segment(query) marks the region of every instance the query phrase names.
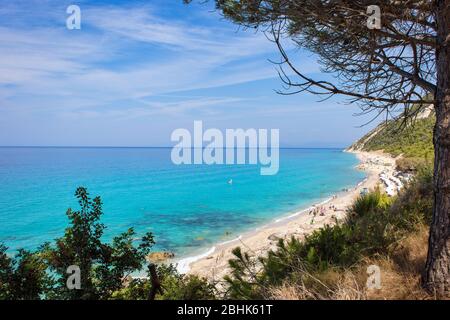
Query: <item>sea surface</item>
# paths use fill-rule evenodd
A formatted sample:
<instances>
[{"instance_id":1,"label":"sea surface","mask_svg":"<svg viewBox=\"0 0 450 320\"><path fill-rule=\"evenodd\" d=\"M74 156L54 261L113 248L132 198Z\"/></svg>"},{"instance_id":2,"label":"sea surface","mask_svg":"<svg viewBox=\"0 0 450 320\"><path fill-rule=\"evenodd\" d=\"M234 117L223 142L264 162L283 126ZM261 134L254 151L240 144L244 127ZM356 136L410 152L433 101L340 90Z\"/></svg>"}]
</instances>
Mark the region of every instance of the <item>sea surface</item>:
<instances>
[{"instance_id":1,"label":"sea surface","mask_svg":"<svg viewBox=\"0 0 450 320\"><path fill-rule=\"evenodd\" d=\"M140 235L149 231L154 233L157 244L155 250L167 250L175 252L179 258L198 254L216 243L234 239L242 233L256 228L330 197L345 188L354 186L365 178L365 174L355 169L358 162L355 155L343 152L339 149L280 149L280 168L277 175L261 176L259 165L175 165L170 161L171 148L24 148L0 147L0 240L13 252L20 248L35 249L41 244L62 236L68 221L65 213L68 208L78 209L74 193L78 186L87 187L92 197L98 195L102 197L104 213L101 221L107 226L104 237L106 241L131 227Z\"/></svg>"}]
</instances>

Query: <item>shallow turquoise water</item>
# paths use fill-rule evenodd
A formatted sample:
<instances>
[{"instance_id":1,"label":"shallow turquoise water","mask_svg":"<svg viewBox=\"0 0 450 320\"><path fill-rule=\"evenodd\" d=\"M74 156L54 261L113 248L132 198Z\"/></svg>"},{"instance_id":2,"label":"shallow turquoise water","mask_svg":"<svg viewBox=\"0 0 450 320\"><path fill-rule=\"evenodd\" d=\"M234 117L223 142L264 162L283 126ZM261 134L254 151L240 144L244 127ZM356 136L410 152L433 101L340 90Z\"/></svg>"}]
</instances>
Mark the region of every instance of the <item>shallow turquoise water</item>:
<instances>
[{"instance_id":1,"label":"shallow turquoise water","mask_svg":"<svg viewBox=\"0 0 450 320\"><path fill-rule=\"evenodd\" d=\"M363 173L353 168L358 162L354 155L335 149L280 149L280 169L278 175L261 177L259 165L215 166L199 165L175 166L170 159L171 149L161 148L0 148L0 240L12 250L20 248L33 249L44 242L62 236L67 223L65 213L68 207L78 208L73 193L78 186L86 186L92 196L101 195L104 205L104 215L102 220L107 226L105 236L107 240L133 226L139 235L150 230L156 235L157 249L171 250L182 256L191 254L214 243L231 239L246 231L324 199L346 187L354 186L365 177ZM233 178L232 186L226 182Z\"/></svg>"}]
</instances>

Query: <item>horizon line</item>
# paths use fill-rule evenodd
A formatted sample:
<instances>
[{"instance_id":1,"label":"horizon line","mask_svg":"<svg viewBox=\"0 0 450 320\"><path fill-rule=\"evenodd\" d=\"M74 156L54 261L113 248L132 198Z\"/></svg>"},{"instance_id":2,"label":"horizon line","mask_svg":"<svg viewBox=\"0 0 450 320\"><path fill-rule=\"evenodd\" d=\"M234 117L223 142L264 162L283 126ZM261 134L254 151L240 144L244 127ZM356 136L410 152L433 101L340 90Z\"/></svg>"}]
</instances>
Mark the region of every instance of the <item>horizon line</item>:
<instances>
[{"instance_id":1,"label":"horizon line","mask_svg":"<svg viewBox=\"0 0 450 320\"><path fill-rule=\"evenodd\" d=\"M61 148L83 148L87 149L89 148L96 149L94 148L101 149L105 149L109 148L111 149L115 148L120 149L127 149L125 148L134 149L171 149L176 146L25 146L27 145L19 146L14 145L8 146L4 146L0 145L0 148L56 148L54 149ZM341 147L343 146L335 147L300 147L302 146L294 147L281 147L280 145L279 149L344 149L348 147ZM258 149L254 148L244 147L246 148L233 148L236 149ZM199 148L191 147L190 149L201 149ZM229 149L225 147L224 149Z\"/></svg>"}]
</instances>

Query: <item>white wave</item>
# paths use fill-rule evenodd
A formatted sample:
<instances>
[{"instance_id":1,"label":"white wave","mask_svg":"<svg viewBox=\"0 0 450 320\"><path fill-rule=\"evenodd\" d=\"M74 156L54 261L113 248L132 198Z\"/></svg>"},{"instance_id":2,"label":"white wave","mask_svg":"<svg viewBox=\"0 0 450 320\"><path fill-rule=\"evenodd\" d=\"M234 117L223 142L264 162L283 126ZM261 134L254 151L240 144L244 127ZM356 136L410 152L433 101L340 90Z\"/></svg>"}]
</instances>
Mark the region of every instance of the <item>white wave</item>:
<instances>
[{"instance_id":1,"label":"white wave","mask_svg":"<svg viewBox=\"0 0 450 320\"><path fill-rule=\"evenodd\" d=\"M312 206L308 208L294 213L294 214L284 217L280 218L275 220L276 223L282 222L282 221L290 219L295 217L313 208Z\"/></svg>"},{"instance_id":2,"label":"white wave","mask_svg":"<svg viewBox=\"0 0 450 320\"><path fill-rule=\"evenodd\" d=\"M294 214L284 217L280 218L275 220L275 223L278 223L295 217L299 215L315 208L318 206L324 205L333 199L333 197L331 197L313 206L311 206L307 208L294 213Z\"/></svg>"},{"instance_id":3,"label":"white wave","mask_svg":"<svg viewBox=\"0 0 450 320\"><path fill-rule=\"evenodd\" d=\"M216 249L216 247L214 246L206 252L198 255L197 256L187 257L178 261L176 267L179 273L184 274L188 272L190 268L190 264L201 259L205 258L213 253Z\"/></svg>"},{"instance_id":4,"label":"white wave","mask_svg":"<svg viewBox=\"0 0 450 320\"><path fill-rule=\"evenodd\" d=\"M224 245L234 242L238 241L242 239L242 235L237 236L239 237L230 240L219 243L219 245Z\"/></svg>"}]
</instances>

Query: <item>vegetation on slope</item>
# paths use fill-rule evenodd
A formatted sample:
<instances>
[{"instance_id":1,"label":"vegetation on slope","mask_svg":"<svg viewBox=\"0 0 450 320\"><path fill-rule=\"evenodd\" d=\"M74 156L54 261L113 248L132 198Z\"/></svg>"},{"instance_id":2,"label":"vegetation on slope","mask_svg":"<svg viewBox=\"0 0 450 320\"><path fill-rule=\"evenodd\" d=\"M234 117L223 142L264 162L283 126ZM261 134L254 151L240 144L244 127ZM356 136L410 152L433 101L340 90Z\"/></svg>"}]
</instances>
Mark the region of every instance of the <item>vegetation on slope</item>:
<instances>
[{"instance_id":1,"label":"vegetation on slope","mask_svg":"<svg viewBox=\"0 0 450 320\"><path fill-rule=\"evenodd\" d=\"M428 115L419 117L412 123L405 127L400 120L393 120L383 123L352 145L350 149L365 151L382 151L390 154L395 157L399 157L397 160L397 168L401 171L414 171L424 165L428 165L433 162L434 157L433 138L433 131L435 120L435 116L433 112Z\"/></svg>"},{"instance_id":2,"label":"vegetation on slope","mask_svg":"<svg viewBox=\"0 0 450 320\"><path fill-rule=\"evenodd\" d=\"M423 170L399 196L393 199L388 198L378 190L361 196L349 210L347 220L334 226L327 226L300 240L293 238L288 241L280 240L276 250L269 251L266 257L254 258L236 248L234 252L236 258L230 261L232 272L225 278L229 286L227 297L235 299L298 298L311 299L374 298L415 298L427 298L427 294L420 289L418 268L424 267L421 263L409 261L418 252L410 252L411 246L405 249L404 245L405 238L426 238L423 233L430 221L432 209L432 187L431 170ZM383 294L378 290L370 296L365 285L367 277L366 268L370 264L378 264L384 274L396 279L398 296ZM384 290L393 286L386 277ZM412 287L401 289L404 283ZM426 243L421 243L420 248L426 248ZM411 271L413 264L415 269Z\"/></svg>"},{"instance_id":3,"label":"vegetation on slope","mask_svg":"<svg viewBox=\"0 0 450 320\"><path fill-rule=\"evenodd\" d=\"M389 122L383 126L383 129L378 132L365 143L363 150L370 151L382 150L394 156L402 155L406 158L414 158L433 159L433 149L432 136L435 120L435 116L429 116L428 118L418 119L411 125L405 128L400 133L399 123L396 121Z\"/></svg>"}]
</instances>

